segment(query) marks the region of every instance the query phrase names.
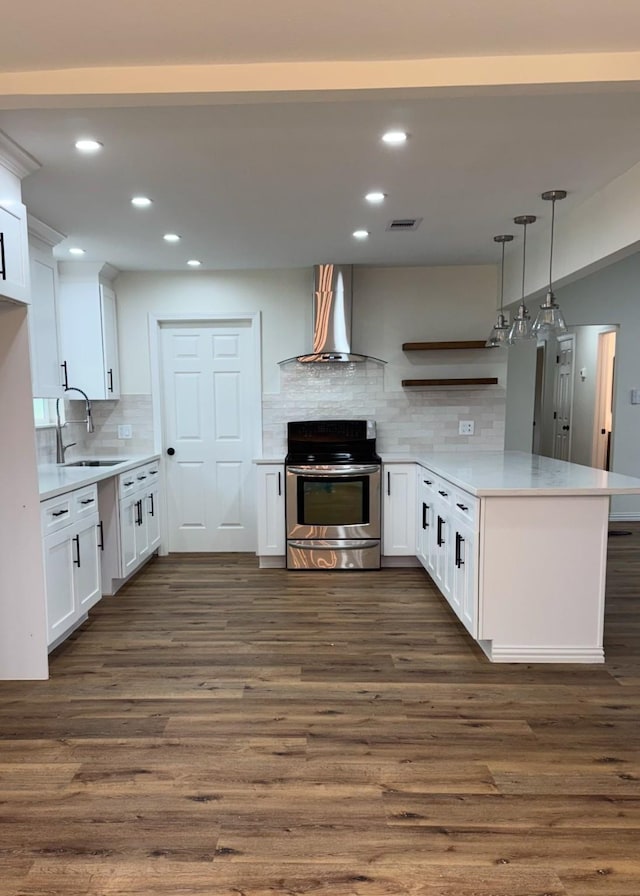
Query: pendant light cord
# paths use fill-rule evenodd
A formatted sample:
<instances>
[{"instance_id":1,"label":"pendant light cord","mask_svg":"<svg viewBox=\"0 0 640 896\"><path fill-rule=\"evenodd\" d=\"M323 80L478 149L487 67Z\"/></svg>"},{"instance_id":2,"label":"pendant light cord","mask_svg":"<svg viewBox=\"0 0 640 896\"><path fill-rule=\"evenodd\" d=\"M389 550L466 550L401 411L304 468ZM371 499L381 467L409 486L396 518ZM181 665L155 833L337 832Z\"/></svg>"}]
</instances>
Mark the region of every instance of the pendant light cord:
<instances>
[{"instance_id":1,"label":"pendant light cord","mask_svg":"<svg viewBox=\"0 0 640 896\"><path fill-rule=\"evenodd\" d=\"M525 275L526 253L526 244L527 224L526 221L523 225L523 255L522 278L522 302L524 302L525 294Z\"/></svg>"},{"instance_id":2,"label":"pendant light cord","mask_svg":"<svg viewBox=\"0 0 640 896\"><path fill-rule=\"evenodd\" d=\"M503 312L503 295L504 273L505 244L505 242L503 239L501 247L501 269L500 292L500 304L499 309L501 315Z\"/></svg>"},{"instance_id":3,"label":"pendant light cord","mask_svg":"<svg viewBox=\"0 0 640 896\"><path fill-rule=\"evenodd\" d=\"M553 284L552 275L553 249L554 243L554 231L555 209L555 198L553 198L552 201L551 234L550 237L550 245L549 268L549 292L552 293L552 282Z\"/></svg>"}]
</instances>

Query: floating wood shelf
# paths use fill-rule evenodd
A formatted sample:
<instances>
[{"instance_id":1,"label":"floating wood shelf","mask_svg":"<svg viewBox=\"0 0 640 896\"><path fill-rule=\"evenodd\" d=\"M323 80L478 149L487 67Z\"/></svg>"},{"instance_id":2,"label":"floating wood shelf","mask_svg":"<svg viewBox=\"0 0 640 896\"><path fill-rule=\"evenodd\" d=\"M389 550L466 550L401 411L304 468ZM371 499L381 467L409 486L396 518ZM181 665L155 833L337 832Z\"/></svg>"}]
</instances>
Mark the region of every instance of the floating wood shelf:
<instances>
[{"instance_id":1,"label":"floating wood shelf","mask_svg":"<svg viewBox=\"0 0 640 896\"><path fill-rule=\"evenodd\" d=\"M486 377L482 378L464 378L430 379L412 379L402 380L402 387L426 386L477 385L496 385L498 382L498 378L492 377Z\"/></svg>"},{"instance_id":2,"label":"floating wood shelf","mask_svg":"<svg viewBox=\"0 0 640 896\"><path fill-rule=\"evenodd\" d=\"M412 342L404 343L402 347L403 351L423 351L446 350L454 350L483 349L487 348L486 344L484 340L467 340L465 341L420 342Z\"/></svg>"}]
</instances>

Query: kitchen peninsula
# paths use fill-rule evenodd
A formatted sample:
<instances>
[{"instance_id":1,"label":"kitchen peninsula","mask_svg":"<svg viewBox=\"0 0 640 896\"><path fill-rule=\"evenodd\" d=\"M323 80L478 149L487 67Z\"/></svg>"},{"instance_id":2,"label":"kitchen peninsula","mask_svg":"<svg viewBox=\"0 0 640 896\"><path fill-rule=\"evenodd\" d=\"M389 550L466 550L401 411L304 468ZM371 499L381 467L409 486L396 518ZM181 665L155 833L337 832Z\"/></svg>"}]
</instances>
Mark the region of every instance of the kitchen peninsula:
<instances>
[{"instance_id":1,"label":"kitchen peninsula","mask_svg":"<svg viewBox=\"0 0 640 896\"><path fill-rule=\"evenodd\" d=\"M466 628L493 662L552 662L603 663L603 631L609 500L613 494L640 494L640 479L519 452L450 452L410 458L415 462L417 504L413 510L417 525L416 555ZM399 458L383 458L388 471Z\"/></svg>"}]
</instances>

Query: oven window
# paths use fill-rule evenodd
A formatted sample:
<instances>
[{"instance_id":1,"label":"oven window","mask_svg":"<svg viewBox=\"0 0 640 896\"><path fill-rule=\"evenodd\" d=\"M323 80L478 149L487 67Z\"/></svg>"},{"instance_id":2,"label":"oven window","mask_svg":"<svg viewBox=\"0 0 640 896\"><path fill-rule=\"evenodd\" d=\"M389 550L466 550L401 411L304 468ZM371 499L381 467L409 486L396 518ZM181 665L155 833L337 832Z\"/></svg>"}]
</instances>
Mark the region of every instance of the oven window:
<instances>
[{"instance_id":1,"label":"oven window","mask_svg":"<svg viewBox=\"0 0 640 896\"><path fill-rule=\"evenodd\" d=\"M360 525L370 523L369 502L369 479L366 475L357 477L316 478L302 477L298 478L298 522L302 525L333 526Z\"/></svg>"}]
</instances>

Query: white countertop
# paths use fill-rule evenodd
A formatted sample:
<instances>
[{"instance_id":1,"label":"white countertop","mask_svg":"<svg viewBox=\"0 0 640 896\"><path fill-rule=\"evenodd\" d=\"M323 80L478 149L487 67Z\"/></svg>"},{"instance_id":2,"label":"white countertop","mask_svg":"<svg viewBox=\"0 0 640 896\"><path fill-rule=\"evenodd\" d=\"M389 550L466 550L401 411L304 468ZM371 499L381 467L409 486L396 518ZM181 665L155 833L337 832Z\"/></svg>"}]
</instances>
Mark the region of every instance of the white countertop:
<instances>
[{"instance_id":1,"label":"white countertop","mask_svg":"<svg viewBox=\"0 0 640 896\"><path fill-rule=\"evenodd\" d=\"M103 467L76 467L53 464L38 465L39 490L41 501L57 496L66 492L98 482L127 471L137 466L160 459L158 454L149 454L145 455L129 455L114 465ZM73 460L100 460L117 460L113 457L92 456L85 458L76 458Z\"/></svg>"},{"instance_id":2,"label":"white countertop","mask_svg":"<svg viewBox=\"0 0 640 896\"><path fill-rule=\"evenodd\" d=\"M422 455L402 457L398 455L383 457L386 462L401 461L418 463L457 486L477 496L560 495L589 495L640 494L640 479L523 452L479 452L468 451L445 453L426 453Z\"/></svg>"}]
</instances>

